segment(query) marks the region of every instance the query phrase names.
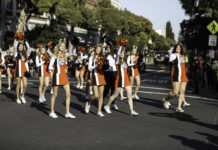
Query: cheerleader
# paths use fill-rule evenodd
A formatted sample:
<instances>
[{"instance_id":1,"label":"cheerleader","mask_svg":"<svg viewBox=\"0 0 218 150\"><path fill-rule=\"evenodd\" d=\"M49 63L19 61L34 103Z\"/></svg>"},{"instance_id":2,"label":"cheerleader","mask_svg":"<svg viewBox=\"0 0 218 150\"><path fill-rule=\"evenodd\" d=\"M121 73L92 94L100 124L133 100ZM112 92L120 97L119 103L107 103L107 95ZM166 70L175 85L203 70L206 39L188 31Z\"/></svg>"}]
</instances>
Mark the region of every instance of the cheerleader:
<instances>
[{"instance_id":1,"label":"cheerleader","mask_svg":"<svg viewBox=\"0 0 218 150\"><path fill-rule=\"evenodd\" d=\"M26 102L25 97L24 97L26 92L27 84L27 77L29 74L28 58L30 54L30 47L27 41L23 41L24 39L24 37L23 36L23 40L18 42L17 40L15 41L14 50L15 63L16 63L15 69L16 85L16 92L17 98L16 102L19 104L21 104L21 101L24 105ZM20 97L20 91L19 93L21 86L21 80L23 83L22 94Z\"/></svg>"},{"instance_id":2,"label":"cheerleader","mask_svg":"<svg viewBox=\"0 0 218 150\"><path fill-rule=\"evenodd\" d=\"M15 65L15 61L13 49L13 46L10 46L8 51L9 55L8 54L5 58L7 73L8 77L8 90L11 90L11 85L13 84L14 76Z\"/></svg>"},{"instance_id":3,"label":"cheerleader","mask_svg":"<svg viewBox=\"0 0 218 150\"><path fill-rule=\"evenodd\" d=\"M90 99L89 95L93 95L92 86L92 78L93 74L92 76L92 70L91 72L88 68L88 64L87 62L87 67L85 77L86 82L87 80L86 89L86 98L87 100ZM92 57L96 56L95 55L95 53L94 49L91 48L89 51L89 58Z\"/></svg>"},{"instance_id":4,"label":"cheerleader","mask_svg":"<svg viewBox=\"0 0 218 150\"><path fill-rule=\"evenodd\" d=\"M104 91L104 100L105 98L109 92L110 90L110 96L114 94L115 86L115 82L117 75L117 71L116 66L114 53L111 51L110 47L107 47L106 50L106 54L105 59L106 57L105 66L105 77L106 83ZM115 103L115 101L113 101L112 108L115 108L113 109L118 110L118 106Z\"/></svg>"},{"instance_id":5,"label":"cheerleader","mask_svg":"<svg viewBox=\"0 0 218 150\"><path fill-rule=\"evenodd\" d=\"M49 79L50 75L48 71L48 66L50 59L48 54L47 54L45 46L38 45L39 50L38 51L38 55L36 57L36 65L38 68L39 85L39 102L41 103L46 101L44 94L45 94L49 84ZM44 88L43 86L44 83Z\"/></svg>"},{"instance_id":6,"label":"cheerleader","mask_svg":"<svg viewBox=\"0 0 218 150\"><path fill-rule=\"evenodd\" d=\"M128 77L127 70L127 65L125 61L125 53L124 49L122 52L122 46L120 46L115 60L117 69L117 75L115 83L115 86L116 88L114 93L110 98L108 102L104 107L104 108L107 113L111 113L110 106L111 104L120 93L120 90L123 88L125 88L127 93L128 101L130 109L131 115L134 116L138 115L138 114L133 108L132 93L132 89L131 84ZM120 41L124 40L126 39L123 39Z\"/></svg>"},{"instance_id":7,"label":"cheerleader","mask_svg":"<svg viewBox=\"0 0 218 150\"><path fill-rule=\"evenodd\" d=\"M176 109L176 111L180 112L184 112L184 111L181 107L183 101L185 104L185 96L184 96L188 79L186 75L187 67L186 69L185 62L185 58L183 54L183 52L182 45L178 44L174 47L172 54L170 56L169 61L172 67L171 75L172 89L168 94L168 95L164 100L163 98L164 103L164 107L165 109L169 109L170 105L171 105L169 101L171 99L178 95L179 95L178 102L178 106Z\"/></svg>"},{"instance_id":8,"label":"cheerleader","mask_svg":"<svg viewBox=\"0 0 218 150\"><path fill-rule=\"evenodd\" d=\"M3 54L0 52L0 93L2 93L1 89L2 87L2 82L1 77L2 79L2 73L4 69L5 61Z\"/></svg>"},{"instance_id":9,"label":"cheerleader","mask_svg":"<svg viewBox=\"0 0 218 150\"><path fill-rule=\"evenodd\" d=\"M66 45L61 40L57 46L53 57L51 58L49 66L49 70L54 70L52 78L53 89L53 93L51 99L51 112L49 113L49 117L54 118L58 118L54 110L55 100L57 96L59 86L63 86L64 89L66 94L66 109L65 118L77 118L72 114L71 114L69 110L70 108L70 95L71 97L70 91L70 87L69 82L67 76L67 56L65 51Z\"/></svg>"},{"instance_id":10,"label":"cheerleader","mask_svg":"<svg viewBox=\"0 0 218 150\"><path fill-rule=\"evenodd\" d=\"M129 69L129 73L131 85L133 86L134 82L134 78L136 81L136 86L135 91L133 95L133 98L138 99L140 99L137 94L140 86L140 74L138 70L138 56L136 56L137 52L137 49L134 45L131 53L131 56L128 56L127 61L127 62Z\"/></svg>"},{"instance_id":11,"label":"cheerleader","mask_svg":"<svg viewBox=\"0 0 218 150\"><path fill-rule=\"evenodd\" d=\"M80 47L79 50L78 55L76 56L78 56L75 62L76 63L76 67L75 76L77 80L78 84L77 83L77 88L83 89L84 77L83 79L86 68L85 65L86 67L86 60L88 57L85 53L85 49L84 47Z\"/></svg>"},{"instance_id":12,"label":"cheerleader","mask_svg":"<svg viewBox=\"0 0 218 150\"><path fill-rule=\"evenodd\" d=\"M92 71L93 76L92 78L92 82L94 94L91 98L89 102L86 102L85 108L85 112L88 113L89 113L90 107L92 102L97 98L98 98L98 111L97 115L101 117L104 117L104 115L101 110L103 101L104 85L106 84L103 72L104 58L101 53L102 53L102 49L101 46L98 45L96 48L95 55L93 58L92 55L89 59L88 69L91 71Z\"/></svg>"}]
</instances>

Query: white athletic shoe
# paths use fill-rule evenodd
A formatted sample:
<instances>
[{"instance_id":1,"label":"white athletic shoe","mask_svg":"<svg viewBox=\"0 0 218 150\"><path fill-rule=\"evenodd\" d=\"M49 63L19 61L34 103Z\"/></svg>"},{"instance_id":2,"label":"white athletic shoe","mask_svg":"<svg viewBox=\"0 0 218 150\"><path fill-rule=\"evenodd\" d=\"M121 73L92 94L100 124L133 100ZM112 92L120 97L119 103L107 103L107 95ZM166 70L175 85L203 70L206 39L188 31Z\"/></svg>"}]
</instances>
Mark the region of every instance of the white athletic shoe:
<instances>
[{"instance_id":1,"label":"white athletic shoe","mask_svg":"<svg viewBox=\"0 0 218 150\"><path fill-rule=\"evenodd\" d=\"M178 112L184 112L184 111L181 107L177 107L176 110Z\"/></svg>"},{"instance_id":2,"label":"white athletic shoe","mask_svg":"<svg viewBox=\"0 0 218 150\"><path fill-rule=\"evenodd\" d=\"M138 113L137 113L134 109L131 113L131 116L136 116L140 114Z\"/></svg>"},{"instance_id":3,"label":"white athletic shoe","mask_svg":"<svg viewBox=\"0 0 218 150\"><path fill-rule=\"evenodd\" d=\"M167 101L165 101L163 105L165 109L169 109L170 105L171 104Z\"/></svg>"},{"instance_id":4,"label":"white athletic shoe","mask_svg":"<svg viewBox=\"0 0 218 150\"><path fill-rule=\"evenodd\" d=\"M77 117L75 116L74 115L70 113L66 113L65 116L65 118L68 118L73 119Z\"/></svg>"},{"instance_id":5,"label":"white athletic shoe","mask_svg":"<svg viewBox=\"0 0 218 150\"><path fill-rule=\"evenodd\" d=\"M83 89L83 86L82 85L78 88Z\"/></svg>"},{"instance_id":6,"label":"white athletic shoe","mask_svg":"<svg viewBox=\"0 0 218 150\"><path fill-rule=\"evenodd\" d=\"M6 89L11 90L11 87L10 86Z\"/></svg>"},{"instance_id":7,"label":"white athletic shoe","mask_svg":"<svg viewBox=\"0 0 218 150\"><path fill-rule=\"evenodd\" d=\"M93 95L93 91L90 91L90 95Z\"/></svg>"},{"instance_id":8,"label":"white athletic shoe","mask_svg":"<svg viewBox=\"0 0 218 150\"><path fill-rule=\"evenodd\" d=\"M41 95L39 98L39 102L42 103L45 101L43 99Z\"/></svg>"},{"instance_id":9,"label":"white athletic shoe","mask_svg":"<svg viewBox=\"0 0 218 150\"><path fill-rule=\"evenodd\" d=\"M121 97L120 101L121 99L121 101L126 99L128 97Z\"/></svg>"},{"instance_id":10,"label":"white athletic shoe","mask_svg":"<svg viewBox=\"0 0 218 150\"><path fill-rule=\"evenodd\" d=\"M80 84L77 84L76 88L80 88Z\"/></svg>"},{"instance_id":11,"label":"white athletic shoe","mask_svg":"<svg viewBox=\"0 0 218 150\"><path fill-rule=\"evenodd\" d=\"M52 96L53 92L53 88L51 88L50 93Z\"/></svg>"},{"instance_id":12,"label":"white athletic shoe","mask_svg":"<svg viewBox=\"0 0 218 150\"><path fill-rule=\"evenodd\" d=\"M135 99L135 95L132 95L132 99Z\"/></svg>"},{"instance_id":13,"label":"white athletic shoe","mask_svg":"<svg viewBox=\"0 0 218 150\"><path fill-rule=\"evenodd\" d=\"M186 102L186 100L183 105L183 107L187 107L192 105L191 104Z\"/></svg>"},{"instance_id":14,"label":"white athletic shoe","mask_svg":"<svg viewBox=\"0 0 218 150\"><path fill-rule=\"evenodd\" d=\"M1 93L2 93L1 89L0 92Z\"/></svg>"},{"instance_id":15,"label":"white athletic shoe","mask_svg":"<svg viewBox=\"0 0 218 150\"><path fill-rule=\"evenodd\" d=\"M111 108L105 105L104 108L107 113L111 114L112 113L110 109Z\"/></svg>"},{"instance_id":16,"label":"white athletic shoe","mask_svg":"<svg viewBox=\"0 0 218 150\"><path fill-rule=\"evenodd\" d=\"M90 109L90 106L87 101L85 107L85 112L88 113L89 113Z\"/></svg>"},{"instance_id":17,"label":"white athletic shoe","mask_svg":"<svg viewBox=\"0 0 218 150\"><path fill-rule=\"evenodd\" d=\"M164 99L166 98L163 98L163 102L164 104L166 100ZM168 105L171 106L171 104L168 100Z\"/></svg>"},{"instance_id":18,"label":"white athletic shoe","mask_svg":"<svg viewBox=\"0 0 218 150\"><path fill-rule=\"evenodd\" d=\"M54 119L58 118L58 117L55 112L51 112L50 114L49 112L49 117L54 118Z\"/></svg>"},{"instance_id":19,"label":"white athletic shoe","mask_svg":"<svg viewBox=\"0 0 218 150\"><path fill-rule=\"evenodd\" d=\"M21 100L23 104L26 104L26 101L24 97L20 97Z\"/></svg>"},{"instance_id":20,"label":"white athletic shoe","mask_svg":"<svg viewBox=\"0 0 218 150\"><path fill-rule=\"evenodd\" d=\"M116 104L112 104L111 107L116 110L118 110L119 109L117 105Z\"/></svg>"},{"instance_id":21,"label":"white athletic shoe","mask_svg":"<svg viewBox=\"0 0 218 150\"><path fill-rule=\"evenodd\" d=\"M42 99L45 103L46 100L44 95L42 95Z\"/></svg>"},{"instance_id":22,"label":"white athletic shoe","mask_svg":"<svg viewBox=\"0 0 218 150\"><path fill-rule=\"evenodd\" d=\"M138 95L133 96L135 97L135 99L139 100L140 98L139 99Z\"/></svg>"},{"instance_id":23,"label":"white athletic shoe","mask_svg":"<svg viewBox=\"0 0 218 150\"><path fill-rule=\"evenodd\" d=\"M101 111L97 113L97 116L104 117L104 115Z\"/></svg>"},{"instance_id":24,"label":"white athletic shoe","mask_svg":"<svg viewBox=\"0 0 218 150\"><path fill-rule=\"evenodd\" d=\"M17 104L21 104L21 103L20 99L18 99L16 100Z\"/></svg>"}]
</instances>

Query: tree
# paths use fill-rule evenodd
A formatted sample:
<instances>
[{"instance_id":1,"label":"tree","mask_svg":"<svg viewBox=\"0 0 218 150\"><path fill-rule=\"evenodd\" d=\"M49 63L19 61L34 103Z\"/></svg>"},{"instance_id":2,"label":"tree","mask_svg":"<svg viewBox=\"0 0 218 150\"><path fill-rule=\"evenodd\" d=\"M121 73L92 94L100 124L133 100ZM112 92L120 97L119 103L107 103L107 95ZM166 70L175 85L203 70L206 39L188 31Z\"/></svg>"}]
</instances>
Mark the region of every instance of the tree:
<instances>
[{"instance_id":1,"label":"tree","mask_svg":"<svg viewBox=\"0 0 218 150\"><path fill-rule=\"evenodd\" d=\"M26 34L26 38L27 38L29 42L32 47L36 47L37 44L43 44L48 45L46 44L50 42L51 41L52 41L56 43L58 43L59 39L67 37L66 36L66 35L60 31L60 29L54 26L49 26L45 25L43 26L37 26L32 30L27 32Z\"/></svg>"},{"instance_id":2,"label":"tree","mask_svg":"<svg viewBox=\"0 0 218 150\"><path fill-rule=\"evenodd\" d=\"M174 34L172 30L171 23L170 21L167 21L166 26L166 38L170 38L170 39L174 40Z\"/></svg>"},{"instance_id":3,"label":"tree","mask_svg":"<svg viewBox=\"0 0 218 150\"><path fill-rule=\"evenodd\" d=\"M218 18L218 0L189 0L191 1L183 0L179 0L181 4L183 9L184 9L186 14L190 16L190 18L186 20L183 20L180 25L181 29L180 36L180 40L181 40L183 44L185 44L188 50L192 50L197 49L202 51L208 49L208 37L210 33L206 28L207 25L213 20L217 20Z\"/></svg>"},{"instance_id":4,"label":"tree","mask_svg":"<svg viewBox=\"0 0 218 150\"><path fill-rule=\"evenodd\" d=\"M51 12L56 4L61 0L36 0L38 1L32 0L18 0L16 1L19 7L20 5L20 8L17 8L21 10L20 13L20 14L16 28L16 32L20 32L24 33L25 31L26 26L27 22L30 17L32 13L37 14L41 14L43 12ZM11 0L6 0L9 2L11 2Z\"/></svg>"}]
</instances>

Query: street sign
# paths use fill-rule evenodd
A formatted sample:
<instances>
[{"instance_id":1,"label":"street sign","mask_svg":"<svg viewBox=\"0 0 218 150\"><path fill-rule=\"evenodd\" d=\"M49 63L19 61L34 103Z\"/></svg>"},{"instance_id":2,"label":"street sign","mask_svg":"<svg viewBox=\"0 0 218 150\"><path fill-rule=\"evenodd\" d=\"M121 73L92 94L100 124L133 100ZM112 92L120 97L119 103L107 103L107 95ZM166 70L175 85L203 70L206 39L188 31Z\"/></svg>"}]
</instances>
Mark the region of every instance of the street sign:
<instances>
[{"instance_id":1,"label":"street sign","mask_svg":"<svg viewBox=\"0 0 218 150\"><path fill-rule=\"evenodd\" d=\"M212 35L216 34L217 31L218 33L218 25L216 21L214 19L207 27L207 29L212 33L210 34L214 34Z\"/></svg>"},{"instance_id":2,"label":"street sign","mask_svg":"<svg viewBox=\"0 0 218 150\"><path fill-rule=\"evenodd\" d=\"M214 47L217 45L217 36L215 35L209 35L209 41L208 45Z\"/></svg>"}]
</instances>

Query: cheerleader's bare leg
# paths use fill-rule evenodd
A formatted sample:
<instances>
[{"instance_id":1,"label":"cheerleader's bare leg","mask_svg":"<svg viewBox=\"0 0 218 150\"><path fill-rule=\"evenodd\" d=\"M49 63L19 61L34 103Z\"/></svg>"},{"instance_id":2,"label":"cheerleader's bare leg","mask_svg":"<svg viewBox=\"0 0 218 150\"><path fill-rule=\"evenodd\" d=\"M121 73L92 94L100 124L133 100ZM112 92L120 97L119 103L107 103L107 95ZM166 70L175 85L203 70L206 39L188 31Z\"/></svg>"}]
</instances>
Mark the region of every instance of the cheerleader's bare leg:
<instances>
[{"instance_id":1,"label":"cheerleader's bare leg","mask_svg":"<svg viewBox=\"0 0 218 150\"><path fill-rule=\"evenodd\" d=\"M70 107L70 96L71 98L70 88L69 84L67 84L63 86L64 90L65 90L66 98L66 113L67 113L71 112L69 111Z\"/></svg>"},{"instance_id":2,"label":"cheerleader's bare leg","mask_svg":"<svg viewBox=\"0 0 218 150\"><path fill-rule=\"evenodd\" d=\"M80 74L80 70L79 72L76 68L75 75L76 79L78 83L77 86L78 89L80 85L80 80L79 76Z\"/></svg>"},{"instance_id":3,"label":"cheerleader's bare leg","mask_svg":"<svg viewBox=\"0 0 218 150\"><path fill-rule=\"evenodd\" d=\"M27 86L27 78L26 77L22 77L21 80L23 84L23 88L22 97L24 97L26 92Z\"/></svg>"},{"instance_id":4,"label":"cheerleader's bare leg","mask_svg":"<svg viewBox=\"0 0 218 150\"><path fill-rule=\"evenodd\" d=\"M83 89L84 77L83 79L84 75L84 71L80 71L79 73L80 85L80 89Z\"/></svg>"},{"instance_id":5,"label":"cheerleader's bare leg","mask_svg":"<svg viewBox=\"0 0 218 150\"><path fill-rule=\"evenodd\" d=\"M58 90L58 86L53 86L53 93L51 97L51 113L52 113L56 112L54 110L55 100L57 96Z\"/></svg>"},{"instance_id":6,"label":"cheerleader's bare leg","mask_svg":"<svg viewBox=\"0 0 218 150\"><path fill-rule=\"evenodd\" d=\"M101 112L103 101L104 90L104 86L99 86L98 88L99 92L99 96L98 107L98 112Z\"/></svg>"}]
</instances>

